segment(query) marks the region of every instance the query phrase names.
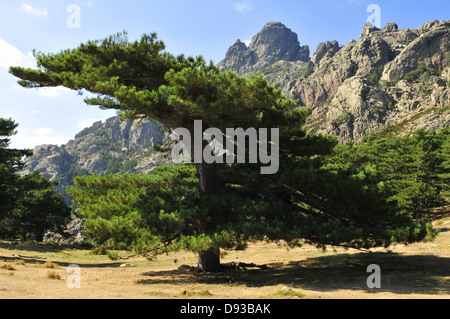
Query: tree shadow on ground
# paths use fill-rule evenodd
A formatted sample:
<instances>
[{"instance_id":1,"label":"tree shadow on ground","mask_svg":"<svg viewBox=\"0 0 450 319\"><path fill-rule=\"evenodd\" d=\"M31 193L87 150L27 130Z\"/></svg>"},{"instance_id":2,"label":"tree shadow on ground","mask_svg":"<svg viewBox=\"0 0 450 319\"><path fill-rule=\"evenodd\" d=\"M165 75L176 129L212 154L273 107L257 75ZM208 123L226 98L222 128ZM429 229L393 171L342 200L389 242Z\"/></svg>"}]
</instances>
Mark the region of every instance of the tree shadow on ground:
<instances>
[{"instance_id":1,"label":"tree shadow on ground","mask_svg":"<svg viewBox=\"0 0 450 319\"><path fill-rule=\"evenodd\" d=\"M285 285L290 287L327 292L341 290L365 290L369 292L390 292L398 294L428 294L433 295L450 294L450 258L439 257L431 255L427 256L405 256L393 253L363 253L354 255L348 254L311 258L286 264L280 263L266 265L268 269L249 269L245 271L227 271L220 273L196 273L182 268L168 271L148 272L142 274L143 278L136 283L144 285L157 284L175 284L179 285L195 283L217 285L244 285L248 287L259 287ZM372 274L367 272L367 267L373 264L380 265L382 289L368 289L367 284L367 278Z\"/></svg>"},{"instance_id":2,"label":"tree shadow on ground","mask_svg":"<svg viewBox=\"0 0 450 319\"><path fill-rule=\"evenodd\" d=\"M44 258L37 256L34 257L28 256L27 257L18 255L16 256L0 256L0 262L5 262L14 263L22 259L26 264L31 264L33 265L40 264L42 265L52 260ZM75 263L82 268L116 268L120 267L121 263ZM68 267L74 263L62 262L58 262L60 261L55 262L51 261L57 266L62 267Z\"/></svg>"},{"instance_id":3,"label":"tree shadow on ground","mask_svg":"<svg viewBox=\"0 0 450 319\"><path fill-rule=\"evenodd\" d=\"M0 262L8 262L13 263L19 260L23 260L27 264L43 264L53 259L39 254L53 253L57 254L68 249L80 248L75 245L66 244L32 243L28 242L11 244L8 242L0 242L0 249L15 251L15 253L7 256L0 255ZM118 263L105 262L107 263L78 263L76 264L83 268L118 268L122 263L116 262ZM60 267L68 267L73 263L61 262L56 262L52 261ZM24 253L17 253L18 251Z\"/></svg>"},{"instance_id":4,"label":"tree shadow on ground","mask_svg":"<svg viewBox=\"0 0 450 319\"><path fill-rule=\"evenodd\" d=\"M42 243L34 242L18 242L12 241L8 242L2 241L4 242L0 242L0 249L20 251L26 251L28 252L33 251L33 253L57 253L62 251L68 249L80 248L81 247L69 244Z\"/></svg>"}]
</instances>

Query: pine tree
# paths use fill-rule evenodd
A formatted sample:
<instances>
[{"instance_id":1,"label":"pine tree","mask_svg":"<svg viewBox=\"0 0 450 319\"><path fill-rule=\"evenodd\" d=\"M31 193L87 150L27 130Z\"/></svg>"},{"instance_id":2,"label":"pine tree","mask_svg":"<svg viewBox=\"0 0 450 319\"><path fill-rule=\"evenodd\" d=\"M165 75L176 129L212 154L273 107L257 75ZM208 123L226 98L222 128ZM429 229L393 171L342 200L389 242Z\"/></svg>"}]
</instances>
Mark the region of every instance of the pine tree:
<instances>
[{"instance_id":1,"label":"pine tree","mask_svg":"<svg viewBox=\"0 0 450 319\"><path fill-rule=\"evenodd\" d=\"M76 48L55 54L34 53L39 70L12 67L9 72L21 79L18 83L27 88L63 86L82 92L86 90L97 95L85 100L87 104L118 110L124 117L145 118L163 123L168 129L185 128L194 136L194 120L202 120L204 127L217 128L223 132L228 128L278 128L280 133L280 169L275 175L262 175L260 171L261 164L209 164L204 161L192 165L160 169L146 179L142 177L89 177L76 179L79 187L71 190L79 206L93 237L101 243L113 242L117 246L132 248L141 253L185 248L198 253L200 270L214 270L220 268L220 248L244 247L248 241L259 240L284 241L293 246L310 243L323 247L333 245L360 248L389 245L394 242L413 242L422 240L430 234L429 225L421 221L415 221L399 212L394 205L390 205L377 187L367 187L344 170L334 170L326 165L326 158L337 144L335 138L307 133L303 127L311 112L308 108L298 107L258 73L248 77L241 77L230 71L222 72L211 62L208 66L202 57L176 57L164 51L164 44L154 35L145 35L138 41L130 42L124 32L100 41L91 41ZM251 155L247 145L246 159ZM209 142L202 141L205 148Z\"/></svg>"},{"instance_id":2,"label":"pine tree","mask_svg":"<svg viewBox=\"0 0 450 319\"><path fill-rule=\"evenodd\" d=\"M15 134L15 129L19 126L11 119L6 119L0 118L0 136L4 137L0 139L0 218L10 211L19 196L15 188L18 178L16 174L23 166L22 160L24 156L30 156L32 151L26 150L9 149L10 141L10 137Z\"/></svg>"},{"instance_id":3,"label":"pine tree","mask_svg":"<svg viewBox=\"0 0 450 319\"><path fill-rule=\"evenodd\" d=\"M450 140L450 130L448 126L438 132L422 129L404 137L398 137L374 138L365 143L358 145L351 143L336 148L333 156L329 161L329 165L350 171L355 177L364 181L364 185L378 185L386 195L389 201L396 205L402 211L418 216L426 209L443 206L449 202L446 198L449 188L448 175L450 171L448 164L449 158L448 144Z\"/></svg>"},{"instance_id":4,"label":"pine tree","mask_svg":"<svg viewBox=\"0 0 450 319\"><path fill-rule=\"evenodd\" d=\"M18 199L14 208L9 216L3 220L3 226L8 230L7 233L10 237L20 237L25 241L29 234L33 234L36 241L42 242L47 231L65 235L66 226L69 222L71 217L71 208L67 206L63 196L58 194L55 187L60 182L56 181L50 181L38 172L19 177L17 184L17 190L20 194L20 198Z\"/></svg>"},{"instance_id":5,"label":"pine tree","mask_svg":"<svg viewBox=\"0 0 450 319\"><path fill-rule=\"evenodd\" d=\"M19 126L12 119L0 119L0 136L6 137L0 140L0 236L4 237L13 238L22 237L25 241L29 233L35 234L37 241L42 241L45 232L52 231L63 233L65 226L70 218L71 209L65 203L63 197L57 194L55 186L58 182L51 182L47 179L43 177L37 172L23 176L17 174L23 167L23 157L32 155L31 150L24 150L8 149L10 142L9 137L15 134L15 129Z\"/></svg>"}]
</instances>

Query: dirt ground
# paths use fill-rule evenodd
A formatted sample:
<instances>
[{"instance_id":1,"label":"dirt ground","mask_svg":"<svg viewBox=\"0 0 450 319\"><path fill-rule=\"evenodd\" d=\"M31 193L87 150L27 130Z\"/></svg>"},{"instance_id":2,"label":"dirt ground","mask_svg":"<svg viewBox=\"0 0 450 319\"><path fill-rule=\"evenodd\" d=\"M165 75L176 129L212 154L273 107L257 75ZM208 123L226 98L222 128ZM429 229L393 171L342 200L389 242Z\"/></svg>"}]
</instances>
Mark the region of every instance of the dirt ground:
<instances>
[{"instance_id":1,"label":"dirt ground","mask_svg":"<svg viewBox=\"0 0 450 319\"><path fill-rule=\"evenodd\" d=\"M434 242L392 247L390 251L374 250L370 253L341 249L322 251L310 246L289 250L274 244L258 243L251 246L245 251L231 251L223 252L222 262L226 263L235 262L253 263L268 266L263 269L256 267L241 271L231 271L220 273L198 273L187 270L182 265L195 266L197 257L187 251L159 257L155 262L140 258L118 261L112 261L106 256L93 255L90 250L78 250L65 246L30 244L12 245L8 242L0 242L0 299L173 299L177 298L194 299L258 299L285 298L326 299L450 299L450 220L448 216L434 223L442 231ZM381 269L381 289L371 289L367 288L367 279L372 274L367 272L367 266L377 264ZM72 264L79 265L81 272L79 278L80 288L69 287L75 274L69 273L67 267ZM119 256L126 256L126 252L119 252Z\"/></svg>"}]
</instances>

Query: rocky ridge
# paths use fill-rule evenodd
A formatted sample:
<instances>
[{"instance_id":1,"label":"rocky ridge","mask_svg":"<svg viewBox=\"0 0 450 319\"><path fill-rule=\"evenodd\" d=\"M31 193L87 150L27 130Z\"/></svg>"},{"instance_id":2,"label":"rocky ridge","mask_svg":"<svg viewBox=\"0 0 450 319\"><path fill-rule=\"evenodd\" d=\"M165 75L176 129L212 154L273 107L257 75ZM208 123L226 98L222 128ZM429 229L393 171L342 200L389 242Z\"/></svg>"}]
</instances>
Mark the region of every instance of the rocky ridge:
<instances>
[{"instance_id":1,"label":"rocky ridge","mask_svg":"<svg viewBox=\"0 0 450 319\"><path fill-rule=\"evenodd\" d=\"M114 117L103 122L97 122L82 131L72 140L63 146L49 145L36 146L33 151L33 156L25 160L25 167L21 174L28 174L39 170L43 175L51 180L57 180L61 183L57 187L59 193L65 195L68 203L72 202L66 192L66 187L73 184L73 179L77 176L88 175L96 173L102 175L120 173L142 173L147 174L160 165L168 161L166 154L156 151L154 147L161 144L166 136L162 131L162 126L145 120L141 121L121 121L119 117Z\"/></svg>"},{"instance_id":2,"label":"rocky ridge","mask_svg":"<svg viewBox=\"0 0 450 319\"><path fill-rule=\"evenodd\" d=\"M251 52L256 52L255 47L260 35L255 36L251 46L246 51L244 45L238 43L231 47L223 61L218 64L224 70L233 70L242 76L257 71L278 87L290 98L299 101L299 106L309 106L313 112L307 125L317 133L327 133L337 136L341 143L352 141L360 142L364 136L394 126L396 134L403 134L419 128L439 129L450 123L450 113L448 109L450 102L449 74L450 58L450 21L431 21L414 30L408 29L399 29L397 24L389 23L381 30L368 23L364 25L362 34L358 41L354 40L345 45L341 45L336 41L320 43L310 60L304 56L300 59L286 58L276 55L280 59L266 59L255 68L254 60L248 58ZM292 32L280 23L268 23L262 32L267 40L280 34ZM294 45L295 38L283 36L272 42L283 48L290 47L299 48L300 44ZM419 73L420 78L406 80L407 76L417 71L420 65L425 65L427 72Z\"/></svg>"},{"instance_id":3,"label":"rocky ridge","mask_svg":"<svg viewBox=\"0 0 450 319\"><path fill-rule=\"evenodd\" d=\"M270 66L279 61L300 62L305 62L309 60L310 51L308 46L301 47L298 39L298 35L287 28L282 24L278 22L270 22L264 26L261 32L254 36L249 46L242 42L238 39L232 47L230 47L224 60L217 65L223 70L230 70L242 75L248 75L256 71L260 71Z\"/></svg>"}]
</instances>

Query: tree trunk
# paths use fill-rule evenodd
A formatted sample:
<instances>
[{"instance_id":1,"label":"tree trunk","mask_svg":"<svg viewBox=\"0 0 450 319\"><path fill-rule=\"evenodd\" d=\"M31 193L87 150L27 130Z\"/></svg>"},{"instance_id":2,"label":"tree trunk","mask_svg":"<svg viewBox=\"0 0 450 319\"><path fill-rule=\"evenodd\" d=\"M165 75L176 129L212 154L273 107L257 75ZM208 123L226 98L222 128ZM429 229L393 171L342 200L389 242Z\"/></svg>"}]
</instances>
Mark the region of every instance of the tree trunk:
<instances>
[{"instance_id":1,"label":"tree trunk","mask_svg":"<svg viewBox=\"0 0 450 319\"><path fill-rule=\"evenodd\" d=\"M209 194L217 192L224 184L221 178L219 177L215 168L212 164L206 164L203 163L199 164L195 164L198 173L199 183L201 191L205 194Z\"/></svg>"},{"instance_id":2,"label":"tree trunk","mask_svg":"<svg viewBox=\"0 0 450 319\"><path fill-rule=\"evenodd\" d=\"M217 192L224 184L222 180L219 177L214 166L201 163L203 164L196 164L197 171L199 180L199 184L202 194L211 194ZM220 270L220 247L213 247L206 250L200 252L198 258L198 267L200 271L207 272L212 272ZM205 221L199 221L199 233L207 233L208 229L210 229L212 225L208 225L203 222Z\"/></svg>"},{"instance_id":3,"label":"tree trunk","mask_svg":"<svg viewBox=\"0 0 450 319\"><path fill-rule=\"evenodd\" d=\"M214 247L204 251L200 252L198 258L198 269L204 272L212 272L219 271L221 266L220 261L220 249L216 247Z\"/></svg>"},{"instance_id":4,"label":"tree trunk","mask_svg":"<svg viewBox=\"0 0 450 319\"><path fill-rule=\"evenodd\" d=\"M36 233L35 236L36 240L35 238L36 242L43 242L44 236L44 234L42 233Z\"/></svg>"}]
</instances>

